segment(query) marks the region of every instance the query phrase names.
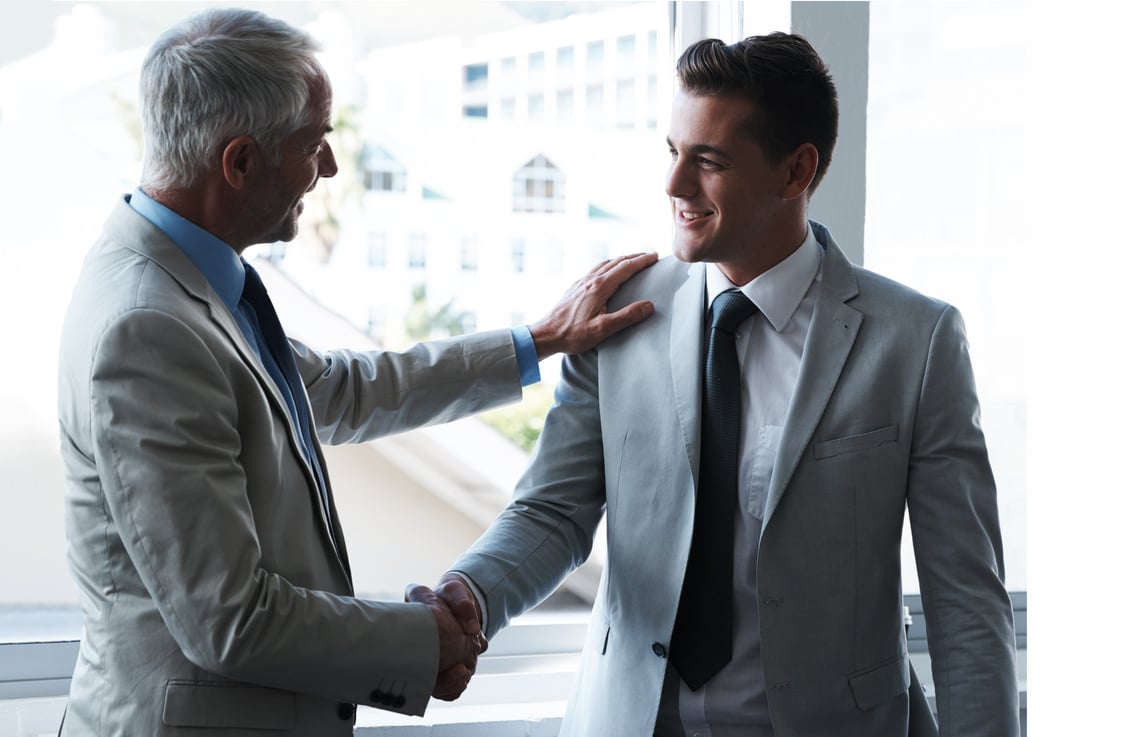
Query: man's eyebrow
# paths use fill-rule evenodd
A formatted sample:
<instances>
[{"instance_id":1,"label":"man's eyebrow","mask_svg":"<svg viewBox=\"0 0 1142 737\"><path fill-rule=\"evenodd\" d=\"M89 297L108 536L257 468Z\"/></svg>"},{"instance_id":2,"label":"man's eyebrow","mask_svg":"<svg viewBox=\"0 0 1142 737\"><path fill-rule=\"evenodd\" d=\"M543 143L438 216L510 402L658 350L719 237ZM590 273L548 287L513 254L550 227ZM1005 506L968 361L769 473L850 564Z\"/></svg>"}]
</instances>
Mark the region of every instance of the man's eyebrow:
<instances>
[{"instance_id":1,"label":"man's eyebrow","mask_svg":"<svg viewBox=\"0 0 1142 737\"><path fill-rule=\"evenodd\" d=\"M685 147L687 152L693 154L714 154L726 158L730 158L729 154L723 150L708 144L695 144ZM665 140L670 148L676 148L668 135Z\"/></svg>"}]
</instances>

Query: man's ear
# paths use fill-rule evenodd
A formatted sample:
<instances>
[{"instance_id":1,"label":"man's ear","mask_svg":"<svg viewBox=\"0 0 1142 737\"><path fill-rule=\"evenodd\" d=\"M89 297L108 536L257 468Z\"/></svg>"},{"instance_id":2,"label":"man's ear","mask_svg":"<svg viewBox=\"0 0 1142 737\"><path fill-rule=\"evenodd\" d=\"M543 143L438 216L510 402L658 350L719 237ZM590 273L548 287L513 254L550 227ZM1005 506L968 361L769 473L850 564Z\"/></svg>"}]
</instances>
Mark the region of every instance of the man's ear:
<instances>
[{"instance_id":1,"label":"man's ear","mask_svg":"<svg viewBox=\"0 0 1142 737\"><path fill-rule=\"evenodd\" d=\"M255 174L260 161L260 151L252 136L240 136L229 141L223 149L221 160L223 177L230 186L235 189L241 189L248 185L250 180Z\"/></svg>"},{"instance_id":2,"label":"man's ear","mask_svg":"<svg viewBox=\"0 0 1142 737\"><path fill-rule=\"evenodd\" d=\"M803 143L791 154L787 158L787 179L782 195L784 199L789 200L797 199L807 191L816 174L819 160L818 150L812 143Z\"/></svg>"}]
</instances>

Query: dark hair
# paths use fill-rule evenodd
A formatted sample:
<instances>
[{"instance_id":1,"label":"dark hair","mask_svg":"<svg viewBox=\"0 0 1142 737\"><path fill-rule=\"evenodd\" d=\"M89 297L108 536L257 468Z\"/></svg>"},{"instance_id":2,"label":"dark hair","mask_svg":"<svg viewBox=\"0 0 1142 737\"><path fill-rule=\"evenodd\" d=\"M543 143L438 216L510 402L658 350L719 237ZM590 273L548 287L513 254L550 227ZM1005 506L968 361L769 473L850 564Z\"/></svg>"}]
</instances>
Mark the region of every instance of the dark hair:
<instances>
[{"instance_id":1,"label":"dark hair","mask_svg":"<svg viewBox=\"0 0 1142 737\"><path fill-rule=\"evenodd\" d=\"M807 141L816 147L819 159L817 171L808 191L815 191L830 164L838 130L838 105L836 89L827 67L807 40L800 35L777 32L762 36L753 36L729 45L715 38L697 41L683 52L676 66L682 90L693 95L740 95L754 102L756 111L747 134L758 141L766 158L775 163Z\"/></svg>"}]
</instances>

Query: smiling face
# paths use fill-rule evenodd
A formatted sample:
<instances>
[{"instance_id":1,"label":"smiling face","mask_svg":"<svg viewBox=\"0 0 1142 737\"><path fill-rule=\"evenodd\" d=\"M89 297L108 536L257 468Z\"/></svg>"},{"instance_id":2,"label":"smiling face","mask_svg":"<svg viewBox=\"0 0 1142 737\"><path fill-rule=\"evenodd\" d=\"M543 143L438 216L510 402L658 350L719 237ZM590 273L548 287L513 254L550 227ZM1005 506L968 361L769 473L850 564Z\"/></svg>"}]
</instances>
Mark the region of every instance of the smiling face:
<instances>
[{"instance_id":1,"label":"smiling face","mask_svg":"<svg viewBox=\"0 0 1142 737\"><path fill-rule=\"evenodd\" d=\"M268 168L249 207L248 216L257 226L258 234L255 242L266 243L292 240L298 233L298 220L304 207L302 198L316 186L318 178L335 176L338 169L334 155L325 137L331 130L331 96L328 84L323 81L315 84L309 106L311 113L308 123L288 136L281 145L279 166Z\"/></svg>"},{"instance_id":2,"label":"smiling face","mask_svg":"<svg viewBox=\"0 0 1142 737\"><path fill-rule=\"evenodd\" d=\"M788 256L799 246L806 232L804 188L793 170L797 153L771 164L749 132L756 112L751 100L739 95L696 95L683 91L676 95L667 142L672 156L666 179L666 191L671 200L675 233L673 251L681 261L716 263L731 281L741 286Z\"/></svg>"}]
</instances>

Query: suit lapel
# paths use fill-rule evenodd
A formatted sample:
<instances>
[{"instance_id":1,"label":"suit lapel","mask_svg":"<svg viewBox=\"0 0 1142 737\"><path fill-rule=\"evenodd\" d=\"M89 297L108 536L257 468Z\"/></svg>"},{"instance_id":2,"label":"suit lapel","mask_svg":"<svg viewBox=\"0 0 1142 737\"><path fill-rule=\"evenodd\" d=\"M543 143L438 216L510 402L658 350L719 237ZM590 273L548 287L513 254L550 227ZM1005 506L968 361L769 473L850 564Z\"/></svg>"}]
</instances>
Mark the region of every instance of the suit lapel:
<instances>
[{"instance_id":1,"label":"suit lapel","mask_svg":"<svg viewBox=\"0 0 1142 737\"><path fill-rule=\"evenodd\" d=\"M163 232L133 210L126 201L120 201L107 224L108 228L117 231L117 241L151 261L166 272L185 289L189 296L206 304L211 320L227 337L244 362L257 377L264 391L271 400L289 431L293 453L300 464L307 472L310 490L328 533L327 537L348 577L349 571L343 543L335 537L333 521L328 518L321 497L320 486L310 466L287 403L279 388L243 334L233 315L202 274L179 247L171 241ZM311 426L311 430L316 438L316 430Z\"/></svg>"},{"instance_id":2,"label":"suit lapel","mask_svg":"<svg viewBox=\"0 0 1142 737\"><path fill-rule=\"evenodd\" d=\"M763 533L774 513L830 400L861 326L863 314L845 303L859 293L852 267L826 229L815 227L815 236L825 247L821 287L808 330L800 369L787 414L787 421L780 441L763 517Z\"/></svg>"},{"instance_id":3,"label":"suit lapel","mask_svg":"<svg viewBox=\"0 0 1142 737\"><path fill-rule=\"evenodd\" d=\"M700 440L703 348L705 329L705 275L704 264L698 263L690 266L688 278L675 293L672 308L670 346L671 374L678 416L694 487L696 488L700 450Z\"/></svg>"}]
</instances>

